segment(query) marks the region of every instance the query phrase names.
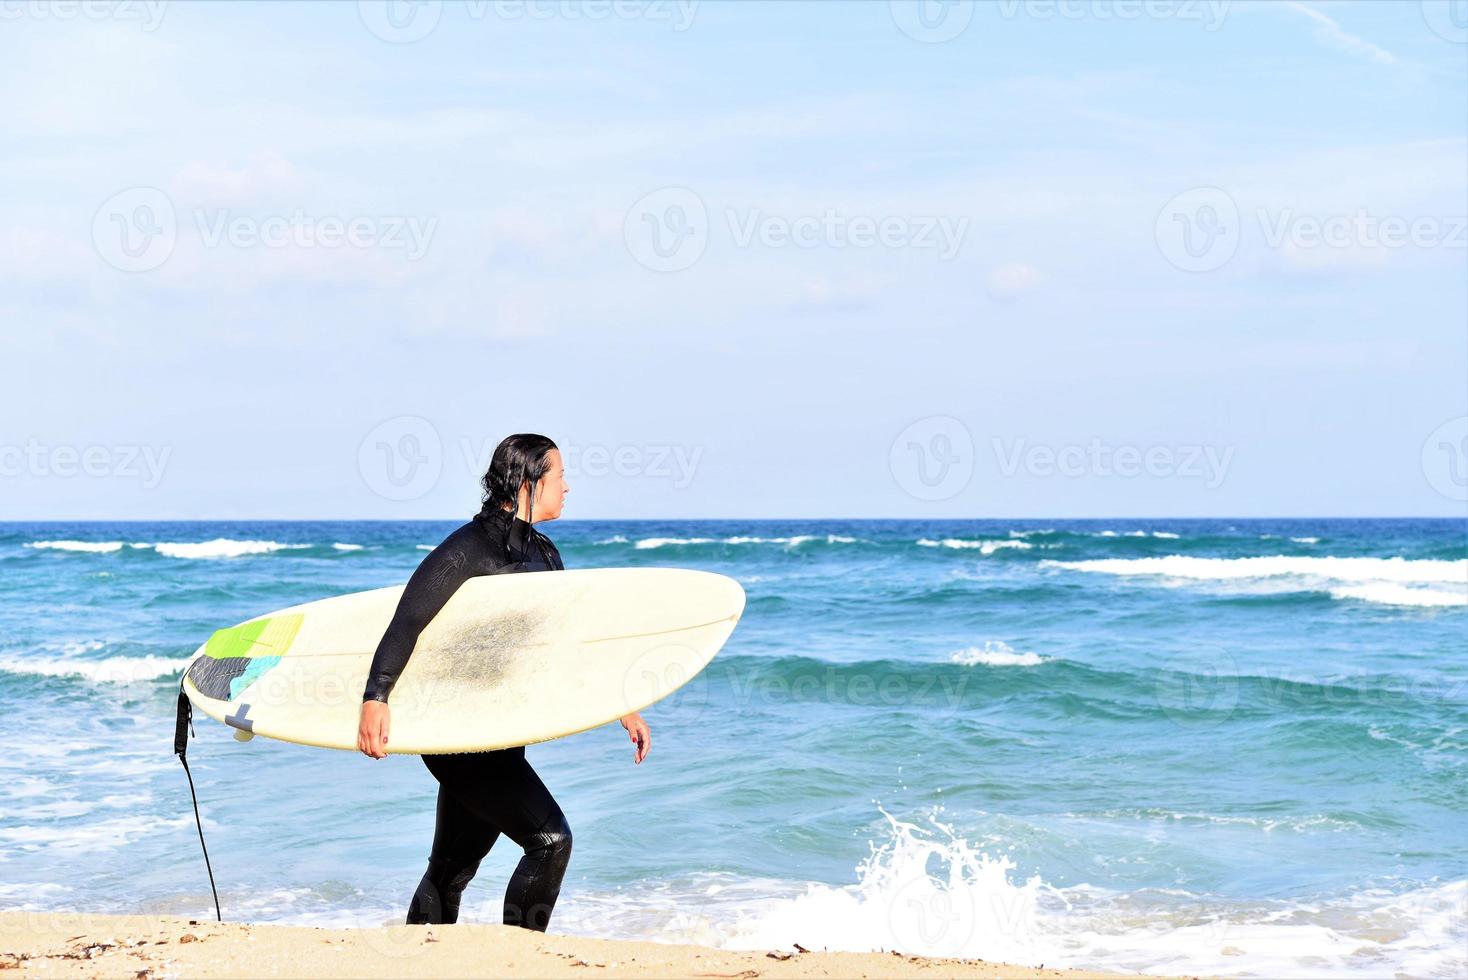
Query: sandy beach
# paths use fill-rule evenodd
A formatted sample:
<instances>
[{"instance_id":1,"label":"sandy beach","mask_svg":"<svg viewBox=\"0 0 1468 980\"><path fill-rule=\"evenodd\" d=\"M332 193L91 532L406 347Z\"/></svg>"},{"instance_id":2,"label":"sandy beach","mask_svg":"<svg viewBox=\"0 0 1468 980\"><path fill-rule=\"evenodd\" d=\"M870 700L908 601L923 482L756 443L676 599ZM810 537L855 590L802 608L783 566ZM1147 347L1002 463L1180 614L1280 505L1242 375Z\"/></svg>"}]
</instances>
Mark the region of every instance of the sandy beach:
<instances>
[{"instance_id":1,"label":"sandy beach","mask_svg":"<svg viewBox=\"0 0 1468 980\"><path fill-rule=\"evenodd\" d=\"M316 977L511 977L534 978L603 976L744 978L849 977L1082 978L1118 975L993 963L971 959L942 959L897 954L808 951L729 952L699 946L583 938L538 933L500 925L404 926L358 929L231 923L159 916L0 911L0 971L18 970L18 976L163 978Z\"/></svg>"}]
</instances>

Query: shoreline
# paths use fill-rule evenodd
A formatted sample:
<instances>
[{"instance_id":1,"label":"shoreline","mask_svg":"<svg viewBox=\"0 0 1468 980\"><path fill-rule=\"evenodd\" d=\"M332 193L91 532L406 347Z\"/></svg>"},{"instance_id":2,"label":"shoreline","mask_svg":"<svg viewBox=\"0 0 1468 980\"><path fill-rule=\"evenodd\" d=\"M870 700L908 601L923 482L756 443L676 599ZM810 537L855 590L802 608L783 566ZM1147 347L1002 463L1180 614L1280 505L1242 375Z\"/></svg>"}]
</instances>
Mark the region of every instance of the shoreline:
<instances>
[{"instance_id":1,"label":"shoreline","mask_svg":"<svg viewBox=\"0 0 1468 980\"><path fill-rule=\"evenodd\" d=\"M103 976L158 980L174 977L229 978L254 977L499 977L544 978L575 976L767 978L828 977L1097 978L1146 976L1015 965L972 959L913 956L894 952L774 951L729 951L693 945L567 936L493 924L407 925L349 928L227 922L162 915L0 911L0 973L18 969L12 976L87 977Z\"/></svg>"}]
</instances>

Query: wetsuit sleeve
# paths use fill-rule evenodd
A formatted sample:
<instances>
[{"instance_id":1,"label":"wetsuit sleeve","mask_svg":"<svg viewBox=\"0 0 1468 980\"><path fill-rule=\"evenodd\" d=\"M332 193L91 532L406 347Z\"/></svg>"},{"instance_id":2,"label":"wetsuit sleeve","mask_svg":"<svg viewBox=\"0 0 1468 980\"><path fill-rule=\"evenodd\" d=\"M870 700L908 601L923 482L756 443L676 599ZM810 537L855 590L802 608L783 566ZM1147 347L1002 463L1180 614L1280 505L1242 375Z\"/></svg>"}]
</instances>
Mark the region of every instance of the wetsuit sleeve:
<instances>
[{"instance_id":1,"label":"wetsuit sleeve","mask_svg":"<svg viewBox=\"0 0 1468 980\"><path fill-rule=\"evenodd\" d=\"M401 596L393 616L375 652L364 691L363 701L372 700L387 702L392 689L409 660L421 632L480 564L480 552L485 550L472 530L467 526L456 531L426 557L410 578Z\"/></svg>"}]
</instances>

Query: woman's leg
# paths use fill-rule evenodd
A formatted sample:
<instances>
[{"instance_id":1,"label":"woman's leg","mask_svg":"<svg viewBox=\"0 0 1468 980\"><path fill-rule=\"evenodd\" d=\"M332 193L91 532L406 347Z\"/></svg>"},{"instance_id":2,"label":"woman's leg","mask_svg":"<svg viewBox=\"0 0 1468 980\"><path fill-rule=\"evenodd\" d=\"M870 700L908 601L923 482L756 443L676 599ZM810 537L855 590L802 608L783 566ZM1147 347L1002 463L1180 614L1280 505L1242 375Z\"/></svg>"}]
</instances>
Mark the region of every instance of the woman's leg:
<instances>
[{"instance_id":1,"label":"woman's leg","mask_svg":"<svg viewBox=\"0 0 1468 980\"><path fill-rule=\"evenodd\" d=\"M461 895L500 833L498 829L482 820L460 801L447 785L441 782L438 794L434 838L428 866L412 898L406 921L410 924L450 924L457 922Z\"/></svg>"},{"instance_id":2,"label":"woman's leg","mask_svg":"<svg viewBox=\"0 0 1468 980\"><path fill-rule=\"evenodd\" d=\"M442 783L473 816L516 842L525 851L506 889L502 923L545 932L556 902L572 848L571 830L562 811L524 756L524 746L490 752L422 757Z\"/></svg>"},{"instance_id":3,"label":"woman's leg","mask_svg":"<svg viewBox=\"0 0 1468 980\"><path fill-rule=\"evenodd\" d=\"M519 821L508 818L500 825L503 832L523 848L524 852L507 886L503 914L503 923L543 932L547 929L571 854L572 838L570 827L561 809L523 755L523 746L518 763L511 768L511 778L506 782L514 788L514 797L519 803Z\"/></svg>"}]
</instances>

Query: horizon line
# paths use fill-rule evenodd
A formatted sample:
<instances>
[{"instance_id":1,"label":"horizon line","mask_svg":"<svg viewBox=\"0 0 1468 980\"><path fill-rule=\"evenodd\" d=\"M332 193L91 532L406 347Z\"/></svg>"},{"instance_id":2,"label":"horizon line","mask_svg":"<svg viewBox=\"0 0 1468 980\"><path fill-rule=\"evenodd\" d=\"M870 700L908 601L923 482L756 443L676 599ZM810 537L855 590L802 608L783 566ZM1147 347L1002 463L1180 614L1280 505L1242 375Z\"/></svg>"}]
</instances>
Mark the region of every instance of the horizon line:
<instances>
[{"instance_id":1,"label":"horizon line","mask_svg":"<svg viewBox=\"0 0 1468 980\"><path fill-rule=\"evenodd\" d=\"M888 517L682 517L558 518L533 523L581 522L596 523L669 521L736 521L769 523L800 521L1012 521L1021 522L1044 521L1189 521L1340 520L1468 520L1467 513L1460 515L1297 515L1151 516L1126 515L1021 517L1006 516ZM326 523L407 522L438 523L472 520L468 518L456 517L433 518L377 517L328 518L310 517L248 517L148 518L0 518L0 526L11 524L62 523L83 524L178 523L270 522L279 523Z\"/></svg>"}]
</instances>

